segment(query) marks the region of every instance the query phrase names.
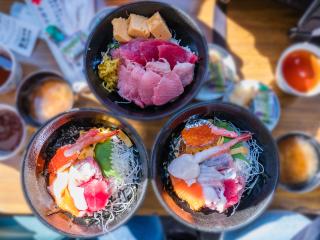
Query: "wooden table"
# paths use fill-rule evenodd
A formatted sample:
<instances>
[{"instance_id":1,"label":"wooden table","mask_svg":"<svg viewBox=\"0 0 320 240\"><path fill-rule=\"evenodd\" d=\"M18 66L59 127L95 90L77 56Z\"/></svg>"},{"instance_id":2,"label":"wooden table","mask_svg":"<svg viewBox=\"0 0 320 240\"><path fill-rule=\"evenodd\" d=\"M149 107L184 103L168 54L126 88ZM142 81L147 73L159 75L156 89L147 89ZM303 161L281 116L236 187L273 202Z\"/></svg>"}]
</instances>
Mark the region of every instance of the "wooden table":
<instances>
[{"instance_id":1,"label":"wooden table","mask_svg":"<svg viewBox=\"0 0 320 240\"><path fill-rule=\"evenodd\" d=\"M276 63L281 53L290 43L287 34L288 30L295 25L300 16L298 12L272 0L233 0L228 7L227 34L227 42L232 53L236 59L240 77L244 79L252 79L259 80L271 86L279 95L282 108L281 120L273 133L275 137L290 131L298 130L307 132L313 135L320 135L320 111L319 104L320 96L306 99L289 96L280 92L275 85L274 76ZM7 214L27 214L31 213L24 199L20 183L20 171L21 155L0 163L0 213ZM277 189L271 208L292 209L304 212L315 213L320 212L320 188L308 194L292 194ZM213 8L216 0L195 0L187 1L181 0L176 2L193 16L197 18L200 25L208 37L208 41L211 41L211 30L213 26ZM58 69L54 59L45 44L39 40L31 59L20 57L23 67L24 75L38 69ZM148 150L152 148L153 141L157 133L166 119L145 123L130 121L142 137ZM145 201L137 214L166 214L158 202L151 188L149 187ZM0 102L14 104L14 92L0 96ZM1 0L0 11L8 12L12 1L8 0ZM107 4L121 4L129 1L109 0Z\"/></svg>"}]
</instances>

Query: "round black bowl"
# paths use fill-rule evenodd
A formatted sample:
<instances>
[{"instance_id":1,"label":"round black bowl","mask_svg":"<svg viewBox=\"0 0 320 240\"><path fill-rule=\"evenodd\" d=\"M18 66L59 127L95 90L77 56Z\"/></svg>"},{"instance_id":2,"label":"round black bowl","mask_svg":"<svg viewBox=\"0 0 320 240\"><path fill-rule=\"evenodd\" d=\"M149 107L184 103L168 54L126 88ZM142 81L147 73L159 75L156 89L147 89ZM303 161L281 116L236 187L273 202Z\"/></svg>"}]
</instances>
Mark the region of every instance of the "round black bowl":
<instances>
[{"instance_id":1,"label":"round black bowl","mask_svg":"<svg viewBox=\"0 0 320 240\"><path fill-rule=\"evenodd\" d=\"M279 171L279 163L277 147L270 133L259 119L246 109L232 104L225 103L203 102L205 103L196 104L185 109L173 116L164 126L158 135L153 147L151 166L152 182L154 190L159 200L166 210L176 219L182 223L192 228L203 231L214 232L233 230L243 226L258 217L266 208L272 199L278 181ZM168 182L164 167L168 158L169 145L172 134L182 130L186 119L196 114L206 117L215 117L232 122L235 126L242 130L246 130L254 133L253 137L264 151L260 154L259 161L264 166L264 174L259 176L259 180L251 192L243 196L240 201L240 204L233 215L223 214L212 212L208 214L193 211L185 204L179 200L168 186Z\"/></svg>"},{"instance_id":2,"label":"round black bowl","mask_svg":"<svg viewBox=\"0 0 320 240\"><path fill-rule=\"evenodd\" d=\"M54 205L53 199L49 194L47 190L46 178L43 173L44 167L50 155L53 151L53 144L57 142L67 144L66 141L70 141L71 137L66 133L66 129L74 128L81 129L87 129L93 127L119 127L129 136L136 147L140 157L141 167L142 171L140 183L138 189L136 198L132 206L124 212L117 216L115 220L109 224L107 231L111 231L125 223L134 213L143 200L146 191L147 183L147 174L148 170L147 163L147 154L145 148L141 139L137 133L129 124L112 114L102 110L88 109L76 109L60 115L48 122L35 134L28 147L22 165L22 184L25 197L34 214L46 225L55 231L73 238L84 237L94 237L107 233L96 225L86 226L70 220L65 214L60 212L50 215L48 215Z\"/></svg>"},{"instance_id":3,"label":"round black bowl","mask_svg":"<svg viewBox=\"0 0 320 240\"><path fill-rule=\"evenodd\" d=\"M147 1L145 2L138 2L121 6L110 13L105 17L101 21L94 29L89 37L86 47L84 61L84 68L89 87L103 105L112 111L128 118L139 120L149 120L158 119L171 114L177 111L190 102L200 89L207 73L208 56L207 43L205 38L198 25L183 11L165 3ZM146 16L150 16L159 11L170 29L174 31L177 39L181 39L181 45L185 46L189 46L191 50L199 55L199 60L196 64L194 78L193 82L184 89L184 93L175 100L162 106L150 106L142 109L133 103L122 103L127 101L122 98L117 92L109 93L102 87L102 80L98 77L97 70L97 65L101 62L102 56L101 52L106 52L108 43L111 43L113 39L113 30L111 22L113 18L122 17L127 18L130 13L134 13Z\"/></svg>"},{"instance_id":4,"label":"round black bowl","mask_svg":"<svg viewBox=\"0 0 320 240\"><path fill-rule=\"evenodd\" d=\"M313 177L307 181L302 183L294 184L288 184L281 182L281 178L280 177L279 183L279 187L280 187L285 190L291 192L300 193L304 193L312 191L320 185L320 145L315 138L303 132L297 132L290 132L284 135L280 136L277 140L277 144L279 145L281 141L285 140L292 137L298 137L302 138L307 141L313 146L317 153L318 161L317 171ZM281 160L280 162L280 169L281 167Z\"/></svg>"},{"instance_id":5,"label":"round black bowl","mask_svg":"<svg viewBox=\"0 0 320 240\"><path fill-rule=\"evenodd\" d=\"M34 127L39 127L45 124L32 117L31 112L31 107L32 103L30 101L30 97L33 92L37 86L51 78L56 79L69 85L70 89L72 89L71 84L66 80L57 72L50 70L43 70L37 71L32 73L25 78L19 85L17 89L16 100L16 104L19 114L22 116L26 123Z\"/></svg>"}]
</instances>

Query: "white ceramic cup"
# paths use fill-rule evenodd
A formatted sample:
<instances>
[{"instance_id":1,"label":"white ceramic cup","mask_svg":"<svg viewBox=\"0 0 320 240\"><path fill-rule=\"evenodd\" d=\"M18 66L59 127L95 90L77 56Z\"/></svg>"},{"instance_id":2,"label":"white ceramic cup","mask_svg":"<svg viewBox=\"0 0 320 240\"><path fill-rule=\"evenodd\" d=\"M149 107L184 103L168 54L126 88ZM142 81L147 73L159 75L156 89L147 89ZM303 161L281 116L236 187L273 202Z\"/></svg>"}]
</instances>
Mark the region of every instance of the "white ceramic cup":
<instances>
[{"instance_id":1,"label":"white ceramic cup","mask_svg":"<svg viewBox=\"0 0 320 240\"><path fill-rule=\"evenodd\" d=\"M11 72L6 81L0 87L0 94L8 92L14 89L19 81L21 80L22 76L22 69L20 64L17 60L13 52L7 48L2 45L0 45L0 55L3 55L11 60L12 64Z\"/></svg>"},{"instance_id":2,"label":"white ceramic cup","mask_svg":"<svg viewBox=\"0 0 320 240\"><path fill-rule=\"evenodd\" d=\"M0 111L3 110L7 110L12 112L15 113L21 122L22 126L22 136L18 145L14 150L7 153L4 153L0 152L0 161L6 160L18 154L23 148L25 146L27 135L26 125L24 121L15 108L9 105L0 103Z\"/></svg>"},{"instance_id":3,"label":"white ceramic cup","mask_svg":"<svg viewBox=\"0 0 320 240\"><path fill-rule=\"evenodd\" d=\"M302 50L307 51L315 55L320 58L320 48L313 44L305 42L301 43L294 44L289 47L282 53L280 58L278 61L276 69L276 82L279 88L283 91L290 94L297 96L307 97L311 97L316 95L320 93L320 81L319 83L315 88L308 92L302 92L298 91L290 86L285 79L282 69L285 58L291 53L295 51Z\"/></svg>"}]
</instances>

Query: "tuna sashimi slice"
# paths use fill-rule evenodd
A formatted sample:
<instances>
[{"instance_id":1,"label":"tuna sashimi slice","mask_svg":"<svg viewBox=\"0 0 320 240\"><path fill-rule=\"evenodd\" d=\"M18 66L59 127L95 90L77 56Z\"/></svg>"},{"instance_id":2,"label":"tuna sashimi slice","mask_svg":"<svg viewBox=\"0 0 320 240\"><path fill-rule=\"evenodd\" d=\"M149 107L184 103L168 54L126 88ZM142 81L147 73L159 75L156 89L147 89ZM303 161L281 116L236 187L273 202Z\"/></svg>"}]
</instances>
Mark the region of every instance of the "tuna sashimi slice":
<instances>
[{"instance_id":1,"label":"tuna sashimi slice","mask_svg":"<svg viewBox=\"0 0 320 240\"><path fill-rule=\"evenodd\" d=\"M170 72L162 77L157 87L154 88L154 95L152 99L153 104L159 106L167 103L170 101L183 93L184 89L180 80L179 76L173 72Z\"/></svg>"},{"instance_id":2,"label":"tuna sashimi slice","mask_svg":"<svg viewBox=\"0 0 320 240\"><path fill-rule=\"evenodd\" d=\"M140 42L140 49L141 57L147 61L145 62L155 61L159 59L159 52L157 47L162 45L177 46L177 45L171 42L162 40L157 40L151 39L146 41Z\"/></svg>"},{"instance_id":3,"label":"tuna sashimi slice","mask_svg":"<svg viewBox=\"0 0 320 240\"><path fill-rule=\"evenodd\" d=\"M228 179L223 181L225 190L224 191L224 195L226 198L227 202L225 208L227 208L234 205L239 202L240 199L242 194L245 183L244 184L243 180L239 177L235 179Z\"/></svg>"},{"instance_id":4,"label":"tuna sashimi slice","mask_svg":"<svg viewBox=\"0 0 320 240\"><path fill-rule=\"evenodd\" d=\"M157 86L161 79L161 76L153 71L147 70L142 77L140 81L140 85L138 90L141 101L146 105L151 105L153 104L152 99L153 94L154 96L154 88Z\"/></svg>"},{"instance_id":5,"label":"tuna sashimi slice","mask_svg":"<svg viewBox=\"0 0 320 240\"><path fill-rule=\"evenodd\" d=\"M178 63L174 66L173 71L174 72L180 77L182 84L184 87L188 85L192 82L194 74L194 70L195 64L189 63L190 62L185 62L183 63Z\"/></svg>"},{"instance_id":6,"label":"tuna sashimi slice","mask_svg":"<svg viewBox=\"0 0 320 240\"><path fill-rule=\"evenodd\" d=\"M110 191L110 187L107 181L103 180L93 179L81 186L84 188L84 194L86 202L88 207L88 211L93 212L98 211L104 208L106 205L111 194Z\"/></svg>"},{"instance_id":7,"label":"tuna sashimi slice","mask_svg":"<svg viewBox=\"0 0 320 240\"><path fill-rule=\"evenodd\" d=\"M159 58L163 58L167 60L169 63L172 69L173 69L175 65L179 62L181 63L188 62L194 64L198 59L198 57L194 54L192 52L188 51L181 47L177 45L160 45L159 47L158 45L159 54Z\"/></svg>"},{"instance_id":8,"label":"tuna sashimi slice","mask_svg":"<svg viewBox=\"0 0 320 240\"><path fill-rule=\"evenodd\" d=\"M162 59L158 61L147 62L146 66L146 70L150 70L156 73L161 75L161 76L165 74L170 72L171 71L169 63L164 59Z\"/></svg>"},{"instance_id":9,"label":"tuna sashimi slice","mask_svg":"<svg viewBox=\"0 0 320 240\"><path fill-rule=\"evenodd\" d=\"M131 71L124 65L120 65L120 67L118 73L118 79L117 88L118 88L120 92L118 93L123 97L124 97L128 95L130 91L130 86L126 83L129 82L131 75Z\"/></svg>"},{"instance_id":10,"label":"tuna sashimi slice","mask_svg":"<svg viewBox=\"0 0 320 240\"><path fill-rule=\"evenodd\" d=\"M121 45L119 52L120 53L115 53L118 55L122 58L134 61L140 64L144 65L146 62L146 58L141 56L140 47L140 43L144 42L146 40L140 39L134 39L136 40L131 40L131 41L125 44Z\"/></svg>"},{"instance_id":11,"label":"tuna sashimi slice","mask_svg":"<svg viewBox=\"0 0 320 240\"><path fill-rule=\"evenodd\" d=\"M119 90L118 92L120 96L129 101L132 101L139 106L143 108L144 106L143 102L141 100L138 92L139 84L140 81L145 72L145 70L140 66L142 65L135 64L137 65L127 66L121 65L119 71L119 79L118 84L117 86ZM132 68L132 71L128 70L128 68Z\"/></svg>"}]
</instances>

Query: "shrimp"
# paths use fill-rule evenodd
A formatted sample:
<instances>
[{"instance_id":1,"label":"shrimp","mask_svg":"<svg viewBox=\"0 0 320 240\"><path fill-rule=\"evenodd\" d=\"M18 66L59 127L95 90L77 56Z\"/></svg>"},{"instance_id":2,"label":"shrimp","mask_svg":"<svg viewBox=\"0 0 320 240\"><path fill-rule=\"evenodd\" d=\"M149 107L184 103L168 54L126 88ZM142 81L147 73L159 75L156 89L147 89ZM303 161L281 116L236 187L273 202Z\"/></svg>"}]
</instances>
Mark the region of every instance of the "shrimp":
<instances>
[{"instance_id":1,"label":"shrimp","mask_svg":"<svg viewBox=\"0 0 320 240\"><path fill-rule=\"evenodd\" d=\"M173 176L184 180L188 180L198 178L200 172L200 168L199 164L202 162L207 160L211 158L228 152L232 146L240 142L249 140L252 136L252 133L245 133L236 138L235 138L228 142L221 145L212 147L203 151L197 153L193 155L191 154L184 154L176 158L169 164L168 169L169 173Z\"/></svg>"},{"instance_id":2,"label":"shrimp","mask_svg":"<svg viewBox=\"0 0 320 240\"><path fill-rule=\"evenodd\" d=\"M211 132L216 135L221 136L227 137L234 138L238 137L238 133L234 131L230 131L226 129L222 128L220 128L212 124L210 124Z\"/></svg>"}]
</instances>

